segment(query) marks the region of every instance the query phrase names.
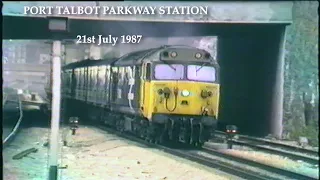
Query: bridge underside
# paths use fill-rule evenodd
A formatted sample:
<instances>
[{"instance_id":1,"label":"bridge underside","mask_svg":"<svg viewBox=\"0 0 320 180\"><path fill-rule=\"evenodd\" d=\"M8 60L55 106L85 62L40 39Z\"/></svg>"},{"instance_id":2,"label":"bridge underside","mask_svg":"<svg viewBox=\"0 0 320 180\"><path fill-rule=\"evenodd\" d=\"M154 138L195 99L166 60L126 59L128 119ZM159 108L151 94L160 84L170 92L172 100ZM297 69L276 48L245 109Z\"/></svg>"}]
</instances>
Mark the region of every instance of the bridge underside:
<instances>
[{"instance_id":1,"label":"bridge underside","mask_svg":"<svg viewBox=\"0 0 320 180\"><path fill-rule=\"evenodd\" d=\"M129 21L115 21L74 18L70 20L70 32L60 38L69 39L75 39L76 35L107 35L111 34L115 36L130 34L137 34L150 37L196 36L218 36L218 58L221 68L221 86L220 121L222 125L229 124L236 124L242 132L250 134L266 135L270 133L280 137L282 130L283 77L283 48L285 31L285 27L289 23L277 23L270 21L270 23L248 22L238 22L202 23L173 22ZM47 28L47 19L42 17L25 17L3 16L3 37L6 39L51 39L52 35Z\"/></svg>"}]
</instances>

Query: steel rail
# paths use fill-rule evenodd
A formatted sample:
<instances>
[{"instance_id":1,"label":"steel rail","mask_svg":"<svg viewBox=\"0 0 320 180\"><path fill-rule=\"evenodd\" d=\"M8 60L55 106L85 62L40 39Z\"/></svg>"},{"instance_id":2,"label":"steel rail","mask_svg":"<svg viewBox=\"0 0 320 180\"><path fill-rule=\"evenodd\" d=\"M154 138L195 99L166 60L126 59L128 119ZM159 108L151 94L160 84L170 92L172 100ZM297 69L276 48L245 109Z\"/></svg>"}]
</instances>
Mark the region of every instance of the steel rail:
<instances>
[{"instance_id":1,"label":"steel rail","mask_svg":"<svg viewBox=\"0 0 320 180\"><path fill-rule=\"evenodd\" d=\"M19 111L20 115L18 120L10 134L4 139L2 145L3 143L3 146L7 145L7 144L9 141L11 139L16 135L19 127L23 118L23 116L22 103L19 95L18 95Z\"/></svg>"},{"instance_id":2,"label":"steel rail","mask_svg":"<svg viewBox=\"0 0 320 180\"><path fill-rule=\"evenodd\" d=\"M294 179L313 180L317 180L318 178L298 173L284 169L276 167L266 164L243 158L225 153L219 151L205 146L201 149L206 153L221 157L231 160L236 161L240 163L246 164L251 166L260 168L279 175L289 177L290 179Z\"/></svg>"},{"instance_id":3,"label":"steel rail","mask_svg":"<svg viewBox=\"0 0 320 180\"><path fill-rule=\"evenodd\" d=\"M262 144L267 145L273 146L279 148L284 149L288 151L293 151L298 152L303 154L307 154L309 155L318 157L318 153L320 152L314 150L302 148L297 146L294 146L278 142L276 142L260 138L252 137L244 135L238 135L239 139L239 140L244 141L249 141ZM218 131L214 133L217 133L215 134L225 135L226 133L219 131Z\"/></svg>"},{"instance_id":4,"label":"steel rail","mask_svg":"<svg viewBox=\"0 0 320 180\"><path fill-rule=\"evenodd\" d=\"M308 163L313 164L318 164L320 160L313 157L306 156L298 154L295 154L290 152L284 151L280 149L275 149L267 147L265 147L261 145L251 144L247 142L237 140L233 140L232 143L237 145L246 146L251 148L256 149L267 152L275 154L284 156L289 158L293 160L301 160Z\"/></svg>"},{"instance_id":5,"label":"steel rail","mask_svg":"<svg viewBox=\"0 0 320 180\"><path fill-rule=\"evenodd\" d=\"M263 175L258 173L254 171L251 171L245 168L241 168L238 166L233 165L235 164L225 162L220 160L209 158L196 154L193 152L189 150L185 150L177 149L172 148L161 145L149 143L142 139L126 133L122 133L111 128L108 128L104 126L100 125L101 126L96 126L101 129L115 134L119 136L145 145L151 147L156 148L165 152L171 154L184 158L197 162L200 164L205 165L209 167L218 169L224 172L241 178L248 179L262 180L279 179L277 178L271 177L267 175ZM221 157L220 155L217 157ZM230 159L233 161L235 160ZM280 177L279 180L281 179Z\"/></svg>"}]
</instances>

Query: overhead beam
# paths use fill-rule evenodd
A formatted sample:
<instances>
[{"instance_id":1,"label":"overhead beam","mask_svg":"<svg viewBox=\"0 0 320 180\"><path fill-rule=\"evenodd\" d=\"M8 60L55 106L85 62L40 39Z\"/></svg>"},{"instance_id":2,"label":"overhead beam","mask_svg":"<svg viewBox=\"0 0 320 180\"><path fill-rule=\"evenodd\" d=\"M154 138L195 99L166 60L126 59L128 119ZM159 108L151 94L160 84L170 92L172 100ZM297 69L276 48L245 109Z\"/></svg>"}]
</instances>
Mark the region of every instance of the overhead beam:
<instances>
[{"instance_id":1,"label":"overhead beam","mask_svg":"<svg viewBox=\"0 0 320 180\"><path fill-rule=\"evenodd\" d=\"M213 24L195 23L169 22L148 22L126 21L106 21L87 19L70 19L70 32L62 37L64 39L76 39L77 35L85 35L89 36L98 35L108 36L109 35L118 36L131 34L132 35L141 35L145 37L171 37L175 36L178 37L193 36L228 35L232 35L236 34L240 35L244 35L257 32L266 31L264 27L269 27L277 29L279 26L283 26L285 24L242 24L232 23L234 24L218 23ZM13 16L3 16L3 39L49 39L52 37L50 32L48 30L48 22L47 18L43 17Z\"/></svg>"},{"instance_id":2,"label":"overhead beam","mask_svg":"<svg viewBox=\"0 0 320 180\"><path fill-rule=\"evenodd\" d=\"M62 16L64 15L59 14L55 7L60 6L66 7L75 6L73 7L82 6L93 7L98 5L100 8L99 14L94 14L68 15L69 18L81 18L108 21L124 21L157 22L169 22L192 23L198 22L207 23L286 23L292 21L292 11L293 2L288 1L268 2L241 2L237 1L221 2L172 2L168 3L158 2L105 2L101 1L97 3L97 1L85 2L40 2L20 2L19 4L15 2L4 2L2 10L3 15L23 15L24 6L53 6L52 15ZM107 6L110 10L114 6L116 11L118 6L128 6L132 9L138 6L151 7L155 9L154 14L150 15L128 15L108 13L102 13L104 12L103 6ZM187 14L168 14L169 12L166 6L177 7L182 8L188 6L189 8L197 6L198 7L206 8L207 13L189 15ZM166 9L167 14L161 13L161 12L160 8ZM27 15L30 16L42 16L40 15Z\"/></svg>"}]
</instances>

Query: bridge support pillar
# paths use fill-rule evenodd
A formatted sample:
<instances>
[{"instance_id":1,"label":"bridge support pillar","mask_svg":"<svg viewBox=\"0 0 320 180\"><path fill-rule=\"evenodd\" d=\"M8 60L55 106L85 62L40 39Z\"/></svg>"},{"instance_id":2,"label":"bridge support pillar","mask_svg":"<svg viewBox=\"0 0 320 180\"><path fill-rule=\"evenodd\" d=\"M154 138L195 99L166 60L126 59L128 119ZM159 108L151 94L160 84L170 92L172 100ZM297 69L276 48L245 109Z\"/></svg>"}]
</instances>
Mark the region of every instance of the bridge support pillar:
<instances>
[{"instance_id":1,"label":"bridge support pillar","mask_svg":"<svg viewBox=\"0 0 320 180\"><path fill-rule=\"evenodd\" d=\"M285 28L285 25L279 34L279 48L278 57L275 66L275 74L273 92L271 112L271 121L270 119L271 125L271 134L277 138L281 138L282 136L283 124L282 126L283 120L283 111L284 89L284 77L285 51L286 26Z\"/></svg>"}]
</instances>

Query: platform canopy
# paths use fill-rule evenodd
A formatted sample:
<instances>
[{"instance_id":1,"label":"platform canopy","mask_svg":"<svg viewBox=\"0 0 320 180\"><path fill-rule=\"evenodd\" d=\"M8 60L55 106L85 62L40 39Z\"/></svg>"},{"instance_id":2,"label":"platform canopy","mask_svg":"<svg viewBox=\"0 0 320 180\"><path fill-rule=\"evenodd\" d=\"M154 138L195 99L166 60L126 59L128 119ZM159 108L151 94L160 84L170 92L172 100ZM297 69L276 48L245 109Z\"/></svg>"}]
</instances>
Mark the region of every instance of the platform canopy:
<instances>
[{"instance_id":1,"label":"platform canopy","mask_svg":"<svg viewBox=\"0 0 320 180\"><path fill-rule=\"evenodd\" d=\"M290 24L292 20L292 2L198 2L103 2L92 1L90 2L3 2L3 39L50 39L50 34L48 31L48 22L47 15L23 15L24 6L51 6L55 7L60 6L68 7L75 6L106 6L110 7L123 6L150 6L159 8L161 6L200 6L208 8L208 14L196 15L162 15L158 14L154 15L108 15L100 14L100 16L94 14L90 15L68 15L70 23L70 32L68 38L74 37L78 34L85 34L89 35L94 34L114 34L118 35L127 33L134 34L140 34L148 36L158 37L200 35L209 35L204 30L200 33L199 29L207 28L207 24L226 24L228 26L219 27L213 30L217 32L228 31L229 24L240 24L243 26L250 24ZM53 14L56 16L67 16L61 15ZM57 11L53 11L55 14Z\"/></svg>"}]
</instances>

